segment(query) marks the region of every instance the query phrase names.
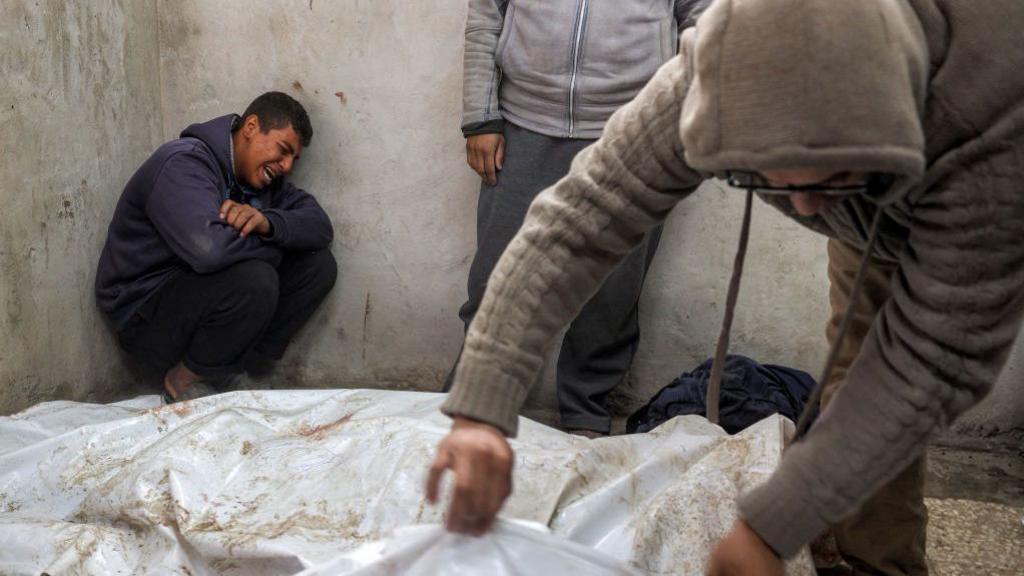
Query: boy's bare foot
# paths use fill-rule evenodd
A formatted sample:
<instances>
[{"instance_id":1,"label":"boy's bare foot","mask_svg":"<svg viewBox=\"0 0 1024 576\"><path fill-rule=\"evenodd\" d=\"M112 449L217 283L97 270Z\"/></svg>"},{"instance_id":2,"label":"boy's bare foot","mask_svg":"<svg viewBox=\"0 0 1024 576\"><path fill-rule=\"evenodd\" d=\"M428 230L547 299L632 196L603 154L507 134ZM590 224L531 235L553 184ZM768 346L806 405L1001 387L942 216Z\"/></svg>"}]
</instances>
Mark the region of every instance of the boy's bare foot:
<instances>
[{"instance_id":1,"label":"boy's bare foot","mask_svg":"<svg viewBox=\"0 0 1024 576\"><path fill-rule=\"evenodd\" d=\"M165 400L169 403L194 399L218 393L215 389L204 383L202 377L188 369L183 363L179 362L166 373L164 378Z\"/></svg>"}]
</instances>

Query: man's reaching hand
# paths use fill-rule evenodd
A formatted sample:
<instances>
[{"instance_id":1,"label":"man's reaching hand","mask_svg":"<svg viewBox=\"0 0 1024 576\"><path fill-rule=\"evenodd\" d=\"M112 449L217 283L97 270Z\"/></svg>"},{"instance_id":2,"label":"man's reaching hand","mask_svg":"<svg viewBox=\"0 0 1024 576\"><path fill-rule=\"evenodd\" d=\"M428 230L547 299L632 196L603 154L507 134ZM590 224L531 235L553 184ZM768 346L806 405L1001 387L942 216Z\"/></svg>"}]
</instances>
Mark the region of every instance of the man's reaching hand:
<instances>
[{"instance_id":1,"label":"man's reaching hand","mask_svg":"<svg viewBox=\"0 0 1024 576\"><path fill-rule=\"evenodd\" d=\"M427 498L432 504L438 501L441 477L446 470L451 470L455 476L455 487L446 521L446 527L453 532L482 535L491 527L504 502L511 492L512 482L513 453L503 433L496 427L469 419L456 417L450 432L440 443L433 463L430 469L426 487Z\"/></svg>"}]
</instances>

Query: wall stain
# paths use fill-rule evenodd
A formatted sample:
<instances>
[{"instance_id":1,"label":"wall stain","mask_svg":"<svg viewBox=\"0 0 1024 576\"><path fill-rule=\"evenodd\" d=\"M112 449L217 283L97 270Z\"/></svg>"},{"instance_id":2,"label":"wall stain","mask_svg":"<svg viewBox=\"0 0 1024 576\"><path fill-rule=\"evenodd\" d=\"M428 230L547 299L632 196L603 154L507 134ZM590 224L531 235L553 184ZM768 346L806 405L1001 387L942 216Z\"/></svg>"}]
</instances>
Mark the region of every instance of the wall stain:
<instances>
[{"instance_id":1,"label":"wall stain","mask_svg":"<svg viewBox=\"0 0 1024 576\"><path fill-rule=\"evenodd\" d=\"M71 201L66 198L62 200L62 205L57 214L58 219L74 219L74 212Z\"/></svg>"},{"instance_id":2,"label":"wall stain","mask_svg":"<svg viewBox=\"0 0 1024 576\"><path fill-rule=\"evenodd\" d=\"M371 295L368 291L366 298L364 312L362 336L362 359L365 365L368 341L369 337L368 330L369 323L372 311L371 299Z\"/></svg>"}]
</instances>

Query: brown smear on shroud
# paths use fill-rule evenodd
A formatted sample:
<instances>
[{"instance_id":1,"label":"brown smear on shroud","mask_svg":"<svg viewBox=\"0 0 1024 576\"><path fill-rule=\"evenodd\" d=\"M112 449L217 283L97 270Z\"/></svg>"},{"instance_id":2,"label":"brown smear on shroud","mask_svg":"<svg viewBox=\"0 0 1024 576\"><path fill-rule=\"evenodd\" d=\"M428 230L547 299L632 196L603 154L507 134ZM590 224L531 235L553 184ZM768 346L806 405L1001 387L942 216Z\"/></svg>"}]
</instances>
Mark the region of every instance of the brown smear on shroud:
<instances>
[{"instance_id":1,"label":"brown smear on shroud","mask_svg":"<svg viewBox=\"0 0 1024 576\"><path fill-rule=\"evenodd\" d=\"M356 412L352 412L331 423L324 424L314 427L308 425L304 425L299 428L297 432L298 435L316 440L322 440L334 430L349 422Z\"/></svg>"},{"instance_id":2,"label":"brown smear on shroud","mask_svg":"<svg viewBox=\"0 0 1024 576\"><path fill-rule=\"evenodd\" d=\"M198 522L183 527L183 533L216 533L224 544L230 555L234 556L237 549L245 549L260 540L273 540L286 535L313 541L353 540L362 541L376 539L381 536L374 531L364 534L358 529L364 518L362 513L351 511L345 514L322 515L301 510L281 519L255 523L252 518L248 518L252 513L251 509L220 522L209 514Z\"/></svg>"}]
</instances>

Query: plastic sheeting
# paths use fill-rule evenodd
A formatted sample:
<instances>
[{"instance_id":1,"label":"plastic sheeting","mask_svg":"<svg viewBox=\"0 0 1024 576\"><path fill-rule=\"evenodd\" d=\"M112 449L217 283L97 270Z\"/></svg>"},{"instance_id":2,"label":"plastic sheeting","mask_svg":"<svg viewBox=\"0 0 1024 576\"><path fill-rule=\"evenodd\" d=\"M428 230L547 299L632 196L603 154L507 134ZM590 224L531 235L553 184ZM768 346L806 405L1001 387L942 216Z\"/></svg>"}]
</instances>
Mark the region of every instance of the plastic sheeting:
<instances>
[{"instance_id":1,"label":"plastic sheeting","mask_svg":"<svg viewBox=\"0 0 1024 576\"><path fill-rule=\"evenodd\" d=\"M501 516L546 525L550 534L507 521L482 539L453 535L440 528L445 505L431 506L423 499L423 485L436 445L449 428L449 420L438 412L442 394L357 390L235 392L164 407L154 395L106 406L52 401L0 420L0 573L189 574L474 574L525 574L572 570L574 574L700 574L713 542L728 530L736 516L735 495L765 479L780 461L785 420L775 415L732 437L697 415L678 418L649 433L592 440L565 434L523 418L516 441L515 490ZM787 565L790 574L813 574L806 551Z\"/></svg>"},{"instance_id":2,"label":"plastic sheeting","mask_svg":"<svg viewBox=\"0 0 1024 576\"><path fill-rule=\"evenodd\" d=\"M515 524L503 520L498 523L487 537L477 538L446 533L441 526L418 526L397 529L392 537L383 542L367 544L334 560L302 572L299 576L381 576L395 574L406 576L465 575L510 576L544 574L565 574L595 576L640 576L638 572L594 550L572 542L549 536L550 532L542 525L522 522Z\"/></svg>"}]
</instances>

